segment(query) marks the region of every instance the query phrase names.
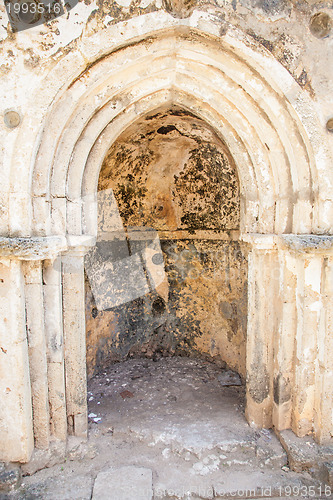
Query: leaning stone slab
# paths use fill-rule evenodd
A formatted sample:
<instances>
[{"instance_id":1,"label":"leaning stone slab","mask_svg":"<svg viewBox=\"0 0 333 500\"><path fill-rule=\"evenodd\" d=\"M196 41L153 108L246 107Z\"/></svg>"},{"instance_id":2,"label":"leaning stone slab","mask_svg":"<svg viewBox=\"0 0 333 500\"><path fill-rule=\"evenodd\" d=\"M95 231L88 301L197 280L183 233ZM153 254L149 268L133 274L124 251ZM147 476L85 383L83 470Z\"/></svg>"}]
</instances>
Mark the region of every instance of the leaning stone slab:
<instances>
[{"instance_id":1,"label":"leaning stone slab","mask_svg":"<svg viewBox=\"0 0 333 500\"><path fill-rule=\"evenodd\" d=\"M321 478L323 482L333 488L333 461L329 462L325 462L322 464L321 471Z\"/></svg>"},{"instance_id":2,"label":"leaning stone slab","mask_svg":"<svg viewBox=\"0 0 333 500\"><path fill-rule=\"evenodd\" d=\"M107 470L99 473L96 478L93 490L92 500L152 500L153 491L152 488L152 471L146 468L131 466L127 466L119 468Z\"/></svg>"},{"instance_id":3,"label":"leaning stone slab","mask_svg":"<svg viewBox=\"0 0 333 500\"><path fill-rule=\"evenodd\" d=\"M22 464L21 469L24 476L35 474L38 471L44 468L52 466L64 462L66 453L66 443L58 440L50 444L49 450L40 450L34 449L32 456L28 463Z\"/></svg>"}]
</instances>

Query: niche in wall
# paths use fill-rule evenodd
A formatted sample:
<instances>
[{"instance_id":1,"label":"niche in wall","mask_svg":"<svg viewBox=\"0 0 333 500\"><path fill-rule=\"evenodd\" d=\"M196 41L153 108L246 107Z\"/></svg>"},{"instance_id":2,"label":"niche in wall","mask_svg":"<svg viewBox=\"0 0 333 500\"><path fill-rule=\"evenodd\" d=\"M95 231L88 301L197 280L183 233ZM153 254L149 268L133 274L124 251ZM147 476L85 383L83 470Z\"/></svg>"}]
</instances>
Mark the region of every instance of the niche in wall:
<instances>
[{"instance_id":1,"label":"niche in wall","mask_svg":"<svg viewBox=\"0 0 333 500\"><path fill-rule=\"evenodd\" d=\"M247 307L247 262L239 242L240 208L240 187L234 162L225 144L207 124L186 110L174 107L170 109L161 109L139 120L126 129L108 151L101 168L98 187L99 195L112 190L120 219L125 230L130 227L151 228L157 231L163 255L167 286L162 293L152 289L141 296L106 310L98 310L87 276L86 288L87 362L89 377L100 371L112 362L125 360L129 356L157 356L180 355L205 357L234 369L245 377L245 350ZM98 208L99 227L103 227L104 221L114 209L106 197L100 196Z\"/></svg>"}]
</instances>

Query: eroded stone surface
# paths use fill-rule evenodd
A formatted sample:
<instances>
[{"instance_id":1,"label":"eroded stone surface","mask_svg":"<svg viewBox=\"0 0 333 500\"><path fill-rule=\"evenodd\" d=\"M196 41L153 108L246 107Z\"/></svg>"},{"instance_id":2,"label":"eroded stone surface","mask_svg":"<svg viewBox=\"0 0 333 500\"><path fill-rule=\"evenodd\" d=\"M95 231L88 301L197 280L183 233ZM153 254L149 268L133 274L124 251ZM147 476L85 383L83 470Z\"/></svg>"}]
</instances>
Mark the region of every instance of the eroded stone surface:
<instances>
[{"instance_id":1,"label":"eroded stone surface","mask_svg":"<svg viewBox=\"0 0 333 500\"><path fill-rule=\"evenodd\" d=\"M59 474L55 477L49 477L47 480L38 482L29 487L28 491L23 488L23 491L17 493L16 498L24 500L24 498L52 500L90 500L93 486L93 477L89 474L72 473L70 476ZM58 465L57 472L61 469Z\"/></svg>"},{"instance_id":2,"label":"eroded stone surface","mask_svg":"<svg viewBox=\"0 0 333 500\"><path fill-rule=\"evenodd\" d=\"M2 493L11 491L19 487L21 482L21 471L18 464L0 464L0 498Z\"/></svg>"},{"instance_id":3,"label":"eroded stone surface","mask_svg":"<svg viewBox=\"0 0 333 500\"><path fill-rule=\"evenodd\" d=\"M150 500L153 498L152 479L152 471L146 468L131 466L126 467L117 468L100 472L95 479L92 500L131 500L135 497L138 500Z\"/></svg>"},{"instance_id":4,"label":"eroded stone surface","mask_svg":"<svg viewBox=\"0 0 333 500\"><path fill-rule=\"evenodd\" d=\"M0 237L0 254L4 256L16 258L23 260L34 260L51 259L55 257L58 253L67 249L67 244L65 238L54 236L44 238L14 238Z\"/></svg>"},{"instance_id":5,"label":"eroded stone surface","mask_svg":"<svg viewBox=\"0 0 333 500\"><path fill-rule=\"evenodd\" d=\"M143 229L151 227L159 231L168 288L164 297L159 298L156 290L150 291L137 273L139 254L134 254L131 261L134 267L128 280L124 269L119 275L113 270L113 282L103 288L103 295L116 294L118 288L127 299L119 307L97 312L91 292L89 282L86 283L88 374L96 373L111 361L124 359L128 356L162 354L195 354L208 356L237 370L245 376L245 341L247 299L246 260L239 244L233 240L233 233L239 229L240 208L239 183L233 161L226 146L207 125L190 113L175 107L148 116L125 131L108 152L104 160L99 179L99 238L107 240L100 243L117 265L128 261L126 234L120 235L120 240L114 243L109 241L113 228L134 226ZM115 196L107 195L111 188ZM88 277L92 274L89 266Z\"/></svg>"},{"instance_id":6,"label":"eroded stone surface","mask_svg":"<svg viewBox=\"0 0 333 500\"><path fill-rule=\"evenodd\" d=\"M160 230L186 230L193 233L198 230L223 230L238 229L240 216L239 183L234 163L226 146L206 124L190 113L176 107L170 110L167 109L147 116L127 129L122 136L118 138L105 157L100 173L98 191L112 188L117 202L119 212L125 226L145 226Z\"/></svg>"},{"instance_id":7,"label":"eroded stone surface","mask_svg":"<svg viewBox=\"0 0 333 500\"><path fill-rule=\"evenodd\" d=\"M286 430L279 433L281 443L286 451L291 469L297 472L314 469L318 470L325 461L330 461L333 457L333 445L320 447L316 443L311 436L301 437L297 437L291 430Z\"/></svg>"}]
</instances>

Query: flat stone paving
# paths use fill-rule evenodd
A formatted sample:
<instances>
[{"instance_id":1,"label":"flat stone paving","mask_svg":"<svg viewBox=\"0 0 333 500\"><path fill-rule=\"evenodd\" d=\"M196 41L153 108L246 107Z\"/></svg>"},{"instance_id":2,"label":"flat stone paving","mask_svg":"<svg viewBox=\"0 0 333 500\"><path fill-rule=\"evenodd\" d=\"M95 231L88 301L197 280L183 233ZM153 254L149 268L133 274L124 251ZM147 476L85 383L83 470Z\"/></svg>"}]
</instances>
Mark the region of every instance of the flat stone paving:
<instances>
[{"instance_id":1,"label":"flat stone paving","mask_svg":"<svg viewBox=\"0 0 333 500\"><path fill-rule=\"evenodd\" d=\"M70 440L70 449L64 462L23 478L23 484L18 491L1 495L0 499L91 500L205 499L244 498L332 498L331 492L324 485L314 481L307 472L297 473L288 470L286 454L272 431L249 428L244 416L244 388L240 386L225 387L221 383L221 369L209 362L175 357L156 360L131 360L111 366L109 370L91 380L89 384L89 441L81 444L75 437Z\"/></svg>"},{"instance_id":2,"label":"flat stone paving","mask_svg":"<svg viewBox=\"0 0 333 500\"><path fill-rule=\"evenodd\" d=\"M96 478L93 489L92 500L133 500L134 498L138 500L152 500L153 496L152 475L152 471L146 468L131 466L126 466L119 468L111 469L99 473Z\"/></svg>"}]
</instances>

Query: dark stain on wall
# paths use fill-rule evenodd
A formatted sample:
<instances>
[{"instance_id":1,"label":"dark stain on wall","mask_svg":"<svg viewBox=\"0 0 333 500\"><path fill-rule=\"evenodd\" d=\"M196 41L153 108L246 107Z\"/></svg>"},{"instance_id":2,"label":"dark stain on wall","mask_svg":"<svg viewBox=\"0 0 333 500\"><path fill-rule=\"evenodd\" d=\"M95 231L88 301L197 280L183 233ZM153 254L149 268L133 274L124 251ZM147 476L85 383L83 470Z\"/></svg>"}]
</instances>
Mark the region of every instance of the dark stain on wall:
<instances>
[{"instance_id":1,"label":"dark stain on wall","mask_svg":"<svg viewBox=\"0 0 333 500\"><path fill-rule=\"evenodd\" d=\"M247 384L247 389L249 393L253 399L256 403L261 404L269 395L270 388L269 385L270 377L267 368L263 362L264 356L264 349L262 343L258 341L255 347L254 356L254 361L251 366L250 375L248 375Z\"/></svg>"},{"instance_id":2,"label":"dark stain on wall","mask_svg":"<svg viewBox=\"0 0 333 500\"><path fill-rule=\"evenodd\" d=\"M191 233L199 229L217 229L223 226L228 226L228 222L239 212L238 181L233 167L229 162L227 156L215 146L208 143L204 143L189 152L189 159L184 169L179 175L175 175L175 186L178 197L184 213L181 218L182 226L186 227ZM208 192L208 186L211 188Z\"/></svg>"},{"instance_id":3,"label":"dark stain on wall","mask_svg":"<svg viewBox=\"0 0 333 500\"><path fill-rule=\"evenodd\" d=\"M220 230L237 229L239 225L239 184L235 166L226 147L213 131L199 119L176 108L170 112L161 112L150 116L126 132L110 149L103 163L98 187L100 191L112 187L118 206L120 215L126 226L134 225L150 226L160 230L171 230L184 229L192 232L199 229L210 230Z\"/></svg>"},{"instance_id":4,"label":"dark stain on wall","mask_svg":"<svg viewBox=\"0 0 333 500\"><path fill-rule=\"evenodd\" d=\"M278 374L274 379L273 384L273 388L274 402L278 405L288 402L291 398L291 392L290 381L281 374Z\"/></svg>"}]
</instances>

